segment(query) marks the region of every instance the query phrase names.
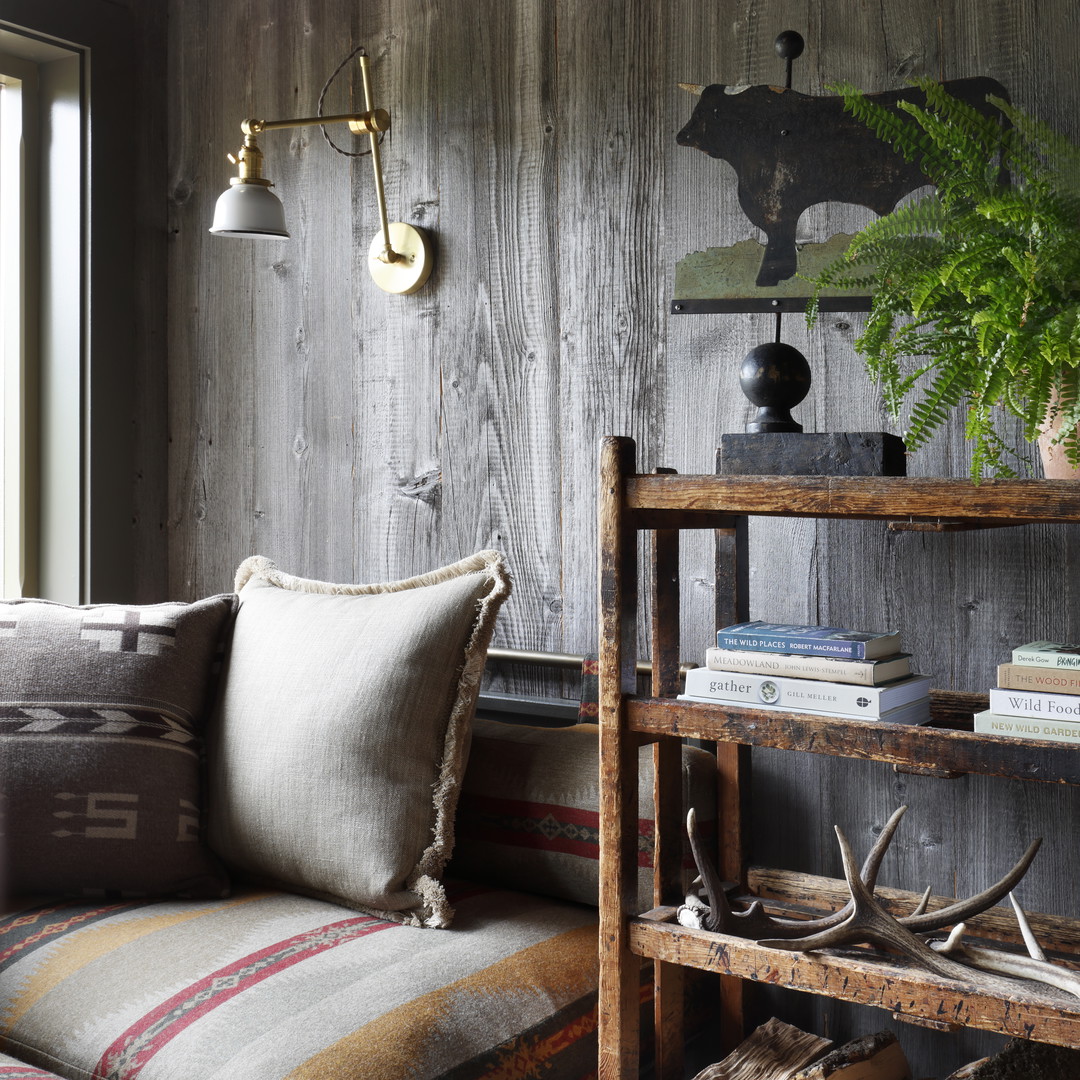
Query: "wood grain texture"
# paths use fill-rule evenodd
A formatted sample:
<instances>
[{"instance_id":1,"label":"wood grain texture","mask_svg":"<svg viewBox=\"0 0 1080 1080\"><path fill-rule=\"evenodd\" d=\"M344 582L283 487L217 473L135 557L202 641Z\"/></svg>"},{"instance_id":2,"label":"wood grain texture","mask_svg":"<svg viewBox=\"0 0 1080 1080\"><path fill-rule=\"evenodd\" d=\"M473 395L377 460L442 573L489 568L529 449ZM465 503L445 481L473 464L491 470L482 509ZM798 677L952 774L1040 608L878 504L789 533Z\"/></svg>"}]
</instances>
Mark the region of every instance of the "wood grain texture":
<instances>
[{"instance_id":1,"label":"wood grain texture","mask_svg":"<svg viewBox=\"0 0 1080 1080\"><path fill-rule=\"evenodd\" d=\"M917 0L836 6L803 0L540 2L531 0L171 0L168 4L168 597L189 598L228 588L239 561L258 551L301 575L367 582L424 571L488 544L505 550L516 586L495 633L498 644L584 654L598 650L596 449L605 433L636 436L642 473L664 465L692 475L710 472L721 432L741 431L751 410L736 382L742 355L774 333L772 316L668 316L676 260L747 237L729 165L673 142L694 104L678 82L778 83L784 75L772 42L781 29L798 29L808 44L794 71L794 88L815 93L839 77L878 91L923 74L952 78L989 73L1010 88L1014 100L1076 135L1080 130L1080 85L1072 76L1080 12L1071 0ZM1075 526L1045 525L971 533L888 533L881 523L804 520L757 521L748 572L750 618L898 627L918 664L941 688L984 693L1012 644L1080 633L1080 537ZM748 842L756 857L775 865L839 874L830 827L839 823L854 841L870 838L900 800L912 802L909 829L886 860L886 878L977 892L1000 835L1045 835L1047 847L1024 886L1032 907L1079 914L1078 793L1052 785L898 775L884 762L836 762L756 747ZM345 161L314 131L265 139L268 172L287 205L295 240L265 245L211 238L206 231L247 114L310 110L327 75L358 42L372 54L375 89L394 119L384 152L391 216L429 228L437 250L433 278L415 297L385 297L367 278L366 250L378 227L367 158ZM784 316L783 337L809 356L815 382L796 415L809 431L896 431L852 348L865 316L832 313L808 333L797 315ZM682 660L699 662L714 630L715 579L711 533L682 541ZM907 464L915 479L966 477L969 460L959 417ZM915 1073L925 1076L978 1056L984 1042L904 1034ZM499 689L572 696L575 679L502 664L492 674ZM831 204L809 211L799 228L803 239L863 221L858 210ZM859 1018L826 1003L790 1020L805 1027L858 1028ZM357 74L342 72L327 105L357 100ZM162 588L159 568L140 568L144 597ZM1002 421L1003 437L1022 451L1016 425ZM637 636L642 650L650 613L647 602Z\"/></svg>"},{"instance_id":2,"label":"wood grain texture","mask_svg":"<svg viewBox=\"0 0 1080 1080\"><path fill-rule=\"evenodd\" d=\"M767 948L741 938L688 929L673 923L642 919L631 922L630 941L633 951L660 957L666 961L826 996L905 1014L1066 1046L1080 1046L1080 1012L1075 998L1056 990L1014 980L1015 989L1004 999L980 989L981 974L976 971L968 984L919 970L897 959L855 949L799 953Z\"/></svg>"}]
</instances>

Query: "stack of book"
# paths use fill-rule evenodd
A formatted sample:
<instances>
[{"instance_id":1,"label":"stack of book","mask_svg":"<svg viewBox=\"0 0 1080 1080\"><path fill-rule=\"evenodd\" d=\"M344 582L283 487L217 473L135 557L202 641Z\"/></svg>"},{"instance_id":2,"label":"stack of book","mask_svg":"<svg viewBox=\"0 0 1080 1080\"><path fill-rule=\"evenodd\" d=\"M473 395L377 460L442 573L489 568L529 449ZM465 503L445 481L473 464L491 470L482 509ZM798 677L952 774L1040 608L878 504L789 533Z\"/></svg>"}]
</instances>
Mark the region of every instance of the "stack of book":
<instances>
[{"instance_id":1,"label":"stack of book","mask_svg":"<svg viewBox=\"0 0 1080 1080\"><path fill-rule=\"evenodd\" d=\"M920 724L930 720L930 677L911 673L909 654L899 652L900 640L898 633L871 633L835 627L787 625L759 621L734 624L717 631L717 646L706 650L706 666L688 671L682 699L792 711L846 719L873 719L889 723Z\"/></svg>"},{"instance_id":2,"label":"stack of book","mask_svg":"<svg viewBox=\"0 0 1080 1080\"><path fill-rule=\"evenodd\" d=\"M1042 641L1036 641L1013 650L1011 663L1004 663L998 666L998 686L990 691L990 709L975 714L974 731L1019 738L1040 739L1080 744L1080 645Z\"/></svg>"}]
</instances>

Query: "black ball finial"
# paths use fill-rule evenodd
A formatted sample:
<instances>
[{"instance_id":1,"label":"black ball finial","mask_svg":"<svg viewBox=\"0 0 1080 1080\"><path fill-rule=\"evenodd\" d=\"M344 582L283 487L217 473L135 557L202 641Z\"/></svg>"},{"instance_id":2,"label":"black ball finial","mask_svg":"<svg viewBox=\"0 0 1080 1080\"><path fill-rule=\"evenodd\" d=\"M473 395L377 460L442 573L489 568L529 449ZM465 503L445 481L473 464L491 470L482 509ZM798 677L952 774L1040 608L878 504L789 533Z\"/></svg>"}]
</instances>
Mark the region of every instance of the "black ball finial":
<instances>
[{"instance_id":1,"label":"black ball finial","mask_svg":"<svg viewBox=\"0 0 1080 1080\"><path fill-rule=\"evenodd\" d=\"M797 32L790 29L779 34L775 40L775 50L779 57L786 60L793 60L799 57L803 52L805 43L803 37Z\"/></svg>"},{"instance_id":2,"label":"black ball finial","mask_svg":"<svg viewBox=\"0 0 1080 1080\"><path fill-rule=\"evenodd\" d=\"M778 341L758 345L745 356L740 369L740 385L745 395L758 409L756 416L744 426L747 432L774 432L778 431L801 432L803 427L791 417L790 410L808 395L811 384L811 369L804 355L793 347Z\"/></svg>"}]
</instances>

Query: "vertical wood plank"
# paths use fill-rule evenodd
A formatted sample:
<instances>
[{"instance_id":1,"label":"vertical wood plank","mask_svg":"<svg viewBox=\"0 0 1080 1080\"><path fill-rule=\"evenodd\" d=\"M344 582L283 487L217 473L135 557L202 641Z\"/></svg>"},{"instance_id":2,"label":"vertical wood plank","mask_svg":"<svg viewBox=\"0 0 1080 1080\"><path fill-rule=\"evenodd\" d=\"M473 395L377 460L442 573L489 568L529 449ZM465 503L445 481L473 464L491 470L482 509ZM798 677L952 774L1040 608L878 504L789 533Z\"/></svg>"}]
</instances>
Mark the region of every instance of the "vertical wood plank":
<instances>
[{"instance_id":1,"label":"vertical wood plank","mask_svg":"<svg viewBox=\"0 0 1080 1080\"><path fill-rule=\"evenodd\" d=\"M599 571L602 630L600 645L600 917L599 950L600 975L598 1017L599 1074L602 1080L633 1080L638 1076L639 998L640 962L629 952L625 918L636 906L637 745L625 732L621 697L636 688L634 643L636 639L637 573L636 535L623 521L623 476L635 472L634 445L628 439L605 438L601 444L599 520L600 567Z\"/></svg>"}]
</instances>

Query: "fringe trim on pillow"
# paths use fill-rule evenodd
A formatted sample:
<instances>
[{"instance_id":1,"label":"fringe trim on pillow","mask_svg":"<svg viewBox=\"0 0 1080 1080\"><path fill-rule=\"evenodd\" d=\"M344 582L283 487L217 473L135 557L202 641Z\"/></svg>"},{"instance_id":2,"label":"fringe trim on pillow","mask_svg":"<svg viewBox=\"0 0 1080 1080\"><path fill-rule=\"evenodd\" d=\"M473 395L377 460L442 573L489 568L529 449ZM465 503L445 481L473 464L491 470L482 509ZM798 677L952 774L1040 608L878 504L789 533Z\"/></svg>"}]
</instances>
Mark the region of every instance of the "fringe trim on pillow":
<instances>
[{"instance_id":1,"label":"fringe trim on pillow","mask_svg":"<svg viewBox=\"0 0 1080 1080\"><path fill-rule=\"evenodd\" d=\"M489 577L490 589L478 602L478 615L468 644L453 706L447 725L447 732L438 780L433 793L435 816L432 842L422 855L405 887L421 896L427 911L423 925L440 928L449 926L454 914L439 878L451 856L455 841L454 829L458 799L471 744L471 723L484 671L486 656L499 610L511 591L510 573L500 552L487 550L445 569L463 568L460 572L483 572ZM482 563L475 571L471 569L477 559Z\"/></svg>"},{"instance_id":2,"label":"fringe trim on pillow","mask_svg":"<svg viewBox=\"0 0 1080 1080\"><path fill-rule=\"evenodd\" d=\"M500 572L508 578L509 574L501 553L491 549L481 551L457 562L422 575L390 582L366 584L343 584L303 578L280 571L272 560L263 556L251 556L240 565L235 576L234 589L237 594L252 577L259 576L271 584L286 589L326 595L364 595L399 592L436 584L471 573L485 571L493 573Z\"/></svg>"},{"instance_id":3,"label":"fringe trim on pillow","mask_svg":"<svg viewBox=\"0 0 1080 1080\"><path fill-rule=\"evenodd\" d=\"M240 564L234 581L236 593L256 575L277 588L329 595L359 595L399 592L438 584L470 574L483 574L489 579L489 591L477 601L477 615L465 653L454 702L448 719L439 775L433 789L434 824L432 828L433 838L405 883L405 889L416 894L421 905L417 911L387 912L364 909L379 917L430 928L446 928L455 914L439 879L454 849L454 824L459 794L471 743L471 723L498 612L511 591L511 574L500 551L488 549L426 574L387 583L350 585L301 578L281 572L269 558L254 555Z\"/></svg>"}]
</instances>

